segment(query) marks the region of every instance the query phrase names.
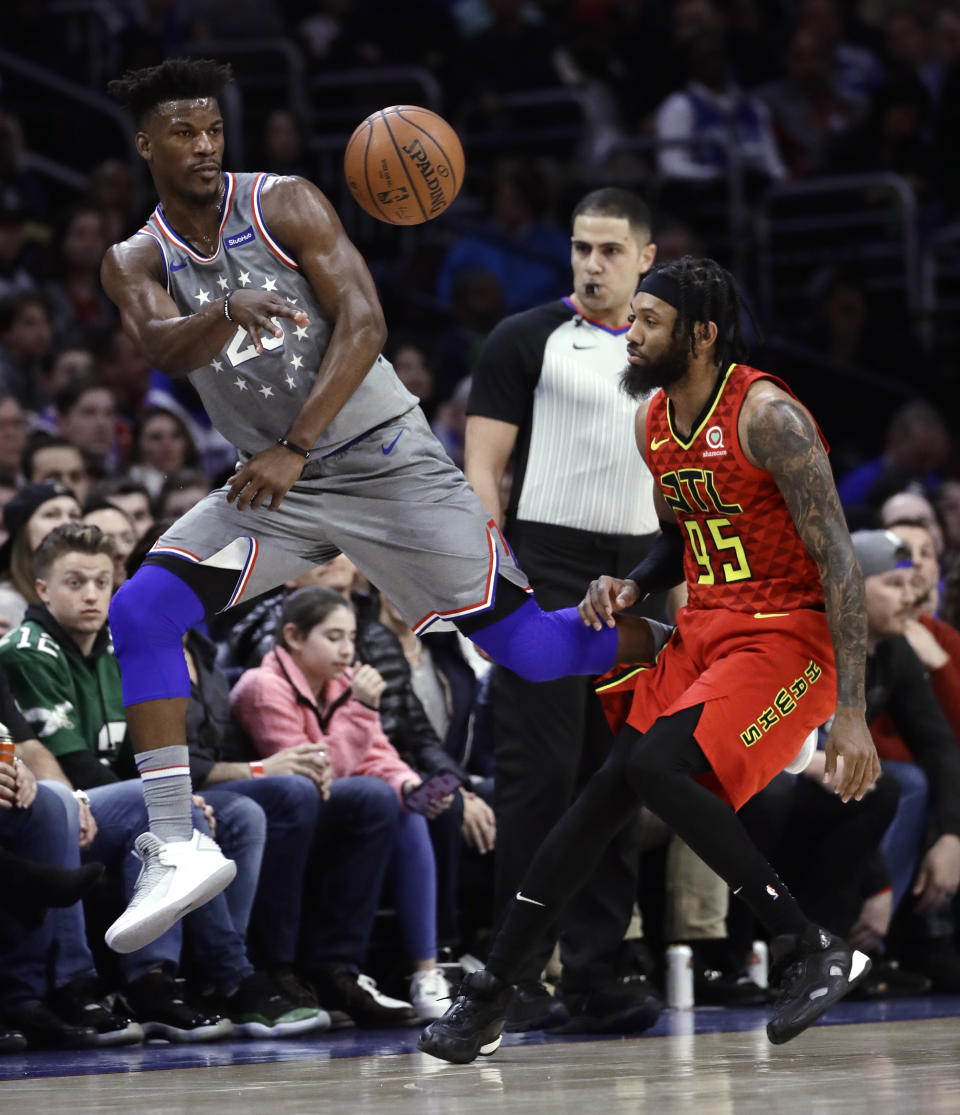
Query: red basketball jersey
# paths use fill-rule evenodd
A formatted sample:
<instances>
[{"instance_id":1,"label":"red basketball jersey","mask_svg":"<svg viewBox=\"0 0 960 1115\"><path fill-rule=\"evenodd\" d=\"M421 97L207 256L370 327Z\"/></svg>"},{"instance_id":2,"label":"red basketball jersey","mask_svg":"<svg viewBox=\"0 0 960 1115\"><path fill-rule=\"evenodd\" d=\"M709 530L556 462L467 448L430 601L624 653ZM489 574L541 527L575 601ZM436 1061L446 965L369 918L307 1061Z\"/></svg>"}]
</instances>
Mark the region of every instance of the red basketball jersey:
<instances>
[{"instance_id":1,"label":"red basketball jersey","mask_svg":"<svg viewBox=\"0 0 960 1115\"><path fill-rule=\"evenodd\" d=\"M738 418L747 389L758 379L767 378L791 394L782 380L745 365L732 364L725 374L711 408L686 441L676 433L671 404L661 389L649 403L646 424L646 460L668 504L674 509L685 538L684 568L690 607L770 614L825 605L818 569L797 532L787 506L770 473L751 464L744 455L738 436Z\"/></svg>"}]
</instances>

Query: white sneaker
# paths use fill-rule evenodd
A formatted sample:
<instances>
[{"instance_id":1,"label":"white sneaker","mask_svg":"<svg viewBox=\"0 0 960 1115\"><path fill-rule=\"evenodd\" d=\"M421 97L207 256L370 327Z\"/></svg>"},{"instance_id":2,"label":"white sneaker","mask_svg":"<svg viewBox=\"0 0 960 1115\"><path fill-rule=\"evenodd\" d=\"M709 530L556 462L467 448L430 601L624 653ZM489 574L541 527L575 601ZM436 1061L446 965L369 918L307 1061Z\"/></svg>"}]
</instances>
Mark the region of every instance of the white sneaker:
<instances>
[{"instance_id":1,"label":"white sneaker","mask_svg":"<svg viewBox=\"0 0 960 1115\"><path fill-rule=\"evenodd\" d=\"M127 909L106 931L105 940L109 947L118 953L130 953L147 945L159 937L187 913L205 903L222 891L236 876L236 863L224 857L218 845L208 836L194 829L190 841L162 842L151 832L144 833L136 839L136 851L143 864Z\"/></svg>"},{"instance_id":2,"label":"white sneaker","mask_svg":"<svg viewBox=\"0 0 960 1115\"><path fill-rule=\"evenodd\" d=\"M410 989L410 1000L417 1014L417 1020L423 1022L437 1019L443 1016L451 1004L452 998L452 990L440 968L416 971L411 978Z\"/></svg>"}]
</instances>

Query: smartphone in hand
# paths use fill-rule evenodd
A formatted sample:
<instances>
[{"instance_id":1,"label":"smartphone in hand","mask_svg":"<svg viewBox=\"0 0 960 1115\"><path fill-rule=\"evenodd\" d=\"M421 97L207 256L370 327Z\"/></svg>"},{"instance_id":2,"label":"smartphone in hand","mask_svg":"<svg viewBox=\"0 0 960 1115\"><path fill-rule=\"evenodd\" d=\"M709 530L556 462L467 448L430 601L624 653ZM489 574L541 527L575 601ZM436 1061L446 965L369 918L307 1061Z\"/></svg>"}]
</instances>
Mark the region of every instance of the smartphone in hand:
<instances>
[{"instance_id":1,"label":"smartphone in hand","mask_svg":"<svg viewBox=\"0 0 960 1115\"><path fill-rule=\"evenodd\" d=\"M461 786L462 781L458 775L451 771L441 770L436 772L408 794L405 799L406 806L413 812L421 812L429 804L452 793Z\"/></svg>"}]
</instances>

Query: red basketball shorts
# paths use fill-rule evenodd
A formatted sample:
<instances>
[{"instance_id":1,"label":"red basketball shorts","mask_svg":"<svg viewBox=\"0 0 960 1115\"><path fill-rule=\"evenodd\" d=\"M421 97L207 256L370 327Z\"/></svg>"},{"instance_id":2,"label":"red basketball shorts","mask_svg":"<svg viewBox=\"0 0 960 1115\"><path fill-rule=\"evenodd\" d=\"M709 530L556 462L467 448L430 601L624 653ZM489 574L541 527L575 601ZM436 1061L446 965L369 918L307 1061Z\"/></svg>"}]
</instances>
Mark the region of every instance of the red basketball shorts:
<instances>
[{"instance_id":1,"label":"red basketball shorts","mask_svg":"<svg viewBox=\"0 0 960 1115\"><path fill-rule=\"evenodd\" d=\"M651 666L618 666L595 684L611 728L616 732L626 723L643 733L659 718L702 703L704 708L694 735L714 773L701 780L737 809L794 760L806 736L835 713L836 679L833 653L825 613L804 609L789 613L736 613L724 609L683 609L678 613L676 630Z\"/></svg>"}]
</instances>

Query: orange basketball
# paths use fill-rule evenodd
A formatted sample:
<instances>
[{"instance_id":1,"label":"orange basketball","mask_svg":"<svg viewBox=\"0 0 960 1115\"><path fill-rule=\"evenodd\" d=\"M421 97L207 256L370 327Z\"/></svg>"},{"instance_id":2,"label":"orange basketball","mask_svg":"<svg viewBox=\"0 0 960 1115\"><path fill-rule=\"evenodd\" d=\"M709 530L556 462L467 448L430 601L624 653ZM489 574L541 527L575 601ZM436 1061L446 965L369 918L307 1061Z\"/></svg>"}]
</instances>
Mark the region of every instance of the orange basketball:
<instances>
[{"instance_id":1,"label":"orange basketball","mask_svg":"<svg viewBox=\"0 0 960 1115\"><path fill-rule=\"evenodd\" d=\"M464 154L457 134L442 117L423 107L400 105L386 108L372 114L359 125L348 142L344 158L345 177L353 197L366 212L384 222L397 225L417 225L433 219L449 206L461 188L464 172Z\"/></svg>"}]
</instances>

